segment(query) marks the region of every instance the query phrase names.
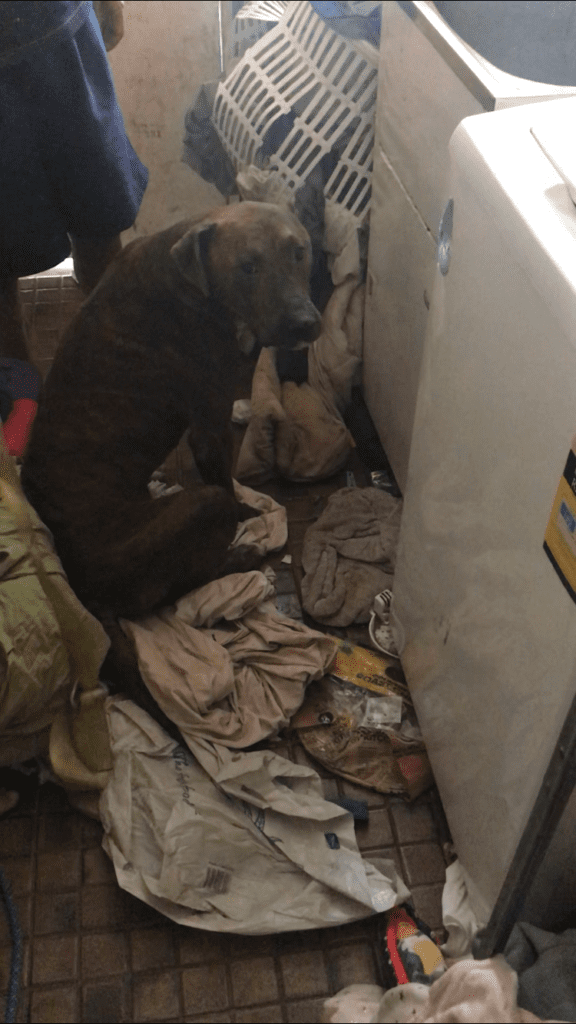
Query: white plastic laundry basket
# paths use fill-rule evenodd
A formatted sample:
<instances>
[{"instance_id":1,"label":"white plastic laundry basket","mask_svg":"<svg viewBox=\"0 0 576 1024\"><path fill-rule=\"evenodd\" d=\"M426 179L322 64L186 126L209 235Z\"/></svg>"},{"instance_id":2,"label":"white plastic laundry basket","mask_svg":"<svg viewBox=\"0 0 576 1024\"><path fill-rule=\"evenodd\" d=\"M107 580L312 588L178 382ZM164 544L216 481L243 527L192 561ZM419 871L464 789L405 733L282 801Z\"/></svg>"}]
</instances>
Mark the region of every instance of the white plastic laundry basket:
<instances>
[{"instance_id":1,"label":"white plastic laundry basket","mask_svg":"<svg viewBox=\"0 0 576 1024\"><path fill-rule=\"evenodd\" d=\"M226 64L227 74L231 72L250 47L260 40L270 29L271 25L278 22L284 14L288 5L288 0L259 0L259 2L245 4L232 21L227 49L227 57Z\"/></svg>"},{"instance_id":2,"label":"white plastic laundry basket","mask_svg":"<svg viewBox=\"0 0 576 1024\"><path fill-rule=\"evenodd\" d=\"M236 169L255 162L266 133L282 115L291 115L295 120L288 135L268 162L294 191L300 187L323 156L339 144L343 151L338 153L338 164L325 187L326 198L344 206L355 216L363 218L368 211L371 187L378 53L370 44L346 39L332 31L306 0L290 2L280 22L249 50L231 74L218 88L213 117L220 138Z\"/></svg>"},{"instance_id":3,"label":"white plastic laundry basket","mask_svg":"<svg viewBox=\"0 0 576 1024\"><path fill-rule=\"evenodd\" d=\"M244 21L248 19L268 21L272 22L277 21L283 16L288 5L287 0L258 0L254 2L248 3L240 10L236 16L236 20L240 21Z\"/></svg>"}]
</instances>

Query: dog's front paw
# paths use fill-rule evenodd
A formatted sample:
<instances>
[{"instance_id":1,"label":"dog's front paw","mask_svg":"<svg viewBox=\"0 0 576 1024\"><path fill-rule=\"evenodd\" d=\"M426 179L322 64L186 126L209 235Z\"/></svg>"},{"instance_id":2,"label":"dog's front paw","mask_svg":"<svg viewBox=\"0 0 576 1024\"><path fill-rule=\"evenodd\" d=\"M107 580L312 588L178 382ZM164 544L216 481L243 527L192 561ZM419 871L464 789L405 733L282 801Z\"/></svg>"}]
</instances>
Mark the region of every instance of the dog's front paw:
<instances>
[{"instance_id":1,"label":"dog's front paw","mask_svg":"<svg viewBox=\"0 0 576 1024\"><path fill-rule=\"evenodd\" d=\"M239 515L239 522L243 522L250 519L258 517L262 514L261 510L250 506L244 503L238 503Z\"/></svg>"},{"instance_id":2,"label":"dog's front paw","mask_svg":"<svg viewBox=\"0 0 576 1024\"><path fill-rule=\"evenodd\" d=\"M252 545L240 545L229 548L224 563L220 566L219 576L231 575L236 573L247 572L259 569L265 556L261 549Z\"/></svg>"}]
</instances>

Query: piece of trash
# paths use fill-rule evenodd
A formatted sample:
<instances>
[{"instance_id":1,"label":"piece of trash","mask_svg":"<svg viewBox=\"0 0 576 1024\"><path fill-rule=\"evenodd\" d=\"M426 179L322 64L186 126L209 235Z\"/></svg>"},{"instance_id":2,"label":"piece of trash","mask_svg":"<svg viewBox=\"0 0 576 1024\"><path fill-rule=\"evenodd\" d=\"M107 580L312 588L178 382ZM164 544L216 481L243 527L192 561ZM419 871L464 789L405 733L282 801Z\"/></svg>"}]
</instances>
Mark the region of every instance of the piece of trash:
<instances>
[{"instance_id":1,"label":"piece of trash","mask_svg":"<svg viewBox=\"0 0 576 1024\"><path fill-rule=\"evenodd\" d=\"M179 925L212 932L263 935L342 925L378 915L410 898L393 860L379 859L377 867L361 858L350 815L323 798L318 776L311 768L294 764L271 750L249 751L220 748L220 756L205 735L191 750L177 744L148 715L129 700L114 697L106 704L114 764L101 799L105 850L112 859L120 886Z\"/></svg>"},{"instance_id":2,"label":"piece of trash","mask_svg":"<svg viewBox=\"0 0 576 1024\"><path fill-rule=\"evenodd\" d=\"M335 798L328 801L346 810L353 816L355 823L367 823L369 820L369 811L367 803L349 798Z\"/></svg>"},{"instance_id":3,"label":"piece of trash","mask_svg":"<svg viewBox=\"0 0 576 1024\"><path fill-rule=\"evenodd\" d=\"M408 984L417 984L430 986L445 973L447 966L441 951L433 939L429 928L414 915L413 909L409 906L399 906L394 908L385 915L385 923L380 925L380 945L383 958L381 962L382 978L386 988L391 989Z\"/></svg>"},{"instance_id":4,"label":"piece of trash","mask_svg":"<svg viewBox=\"0 0 576 1024\"><path fill-rule=\"evenodd\" d=\"M402 720L403 704L403 698L399 695L391 694L382 698L369 698L366 702L366 709L362 725L368 728L379 729L394 725L401 724Z\"/></svg>"},{"instance_id":5,"label":"piece of trash","mask_svg":"<svg viewBox=\"0 0 576 1024\"><path fill-rule=\"evenodd\" d=\"M232 423L239 425L245 425L252 419L252 408L251 401L247 399L234 401L232 416L231 419Z\"/></svg>"},{"instance_id":6,"label":"piece of trash","mask_svg":"<svg viewBox=\"0 0 576 1024\"><path fill-rule=\"evenodd\" d=\"M355 783L386 793L399 793L411 801L431 786L434 780L403 672L397 661L341 640L329 675L310 685L303 705L291 722L308 753L332 772Z\"/></svg>"},{"instance_id":7,"label":"piece of trash","mask_svg":"<svg viewBox=\"0 0 576 1024\"><path fill-rule=\"evenodd\" d=\"M302 621L302 610L298 596L295 594L284 594L276 596L276 608L279 613L287 617L298 621Z\"/></svg>"},{"instance_id":8,"label":"piece of trash","mask_svg":"<svg viewBox=\"0 0 576 1024\"><path fill-rule=\"evenodd\" d=\"M371 477L372 485L379 488L383 489L387 489L392 483L390 476L384 471L377 471L371 473Z\"/></svg>"},{"instance_id":9,"label":"piece of trash","mask_svg":"<svg viewBox=\"0 0 576 1024\"><path fill-rule=\"evenodd\" d=\"M158 480L151 480L148 485L148 489L153 499L156 499L169 496L178 493L183 490L182 486L178 484L173 485L169 487L166 483Z\"/></svg>"},{"instance_id":10,"label":"piece of trash","mask_svg":"<svg viewBox=\"0 0 576 1024\"><path fill-rule=\"evenodd\" d=\"M448 938L442 949L445 956L452 959L461 959L465 957L472 957L473 946L474 940L480 929L480 924L474 911L468 890L465 873L459 860L454 860L454 847L451 852L447 848L449 844L444 844L444 857L452 855L452 863L447 867L445 884L442 896L442 910L443 924L448 934Z\"/></svg>"},{"instance_id":11,"label":"piece of trash","mask_svg":"<svg viewBox=\"0 0 576 1024\"><path fill-rule=\"evenodd\" d=\"M392 658L399 658L399 644L396 639L392 625L391 609L392 603L392 591L385 590L376 596L370 617L369 626L369 635L375 647Z\"/></svg>"},{"instance_id":12,"label":"piece of trash","mask_svg":"<svg viewBox=\"0 0 576 1024\"><path fill-rule=\"evenodd\" d=\"M346 487L357 487L357 484L354 473L350 471L346 473Z\"/></svg>"},{"instance_id":13,"label":"piece of trash","mask_svg":"<svg viewBox=\"0 0 576 1024\"><path fill-rule=\"evenodd\" d=\"M390 494L395 497L400 497L401 493L396 482L392 476L385 471L377 471L371 473L371 480L372 486L378 489Z\"/></svg>"},{"instance_id":14,"label":"piece of trash","mask_svg":"<svg viewBox=\"0 0 576 1024\"><path fill-rule=\"evenodd\" d=\"M281 564L290 565L292 564L293 560L293 556L288 554L282 558Z\"/></svg>"}]
</instances>

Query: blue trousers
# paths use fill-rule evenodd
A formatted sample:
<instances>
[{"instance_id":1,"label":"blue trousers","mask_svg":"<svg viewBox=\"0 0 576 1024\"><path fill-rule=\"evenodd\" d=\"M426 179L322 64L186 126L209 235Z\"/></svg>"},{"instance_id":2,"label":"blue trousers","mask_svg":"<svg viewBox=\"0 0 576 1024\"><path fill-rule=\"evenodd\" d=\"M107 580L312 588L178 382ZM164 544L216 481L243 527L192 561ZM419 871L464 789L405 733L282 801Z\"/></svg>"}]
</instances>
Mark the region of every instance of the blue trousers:
<instances>
[{"instance_id":1,"label":"blue trousers","mask_svg":"<svg viewBox=\"0 0 576 1024\"><path fill-rule=\"evenodd\" d=\"M57 36L47 38L40 49L16 63L0 67L0 277L17 277L37 273L59 263L71 253L69 235L84 237L114 236L134 224L148 180L148 172L138 158L127 137L97 19L92 9L88 18L71 38Z\"/></svg>"}]
</instances>

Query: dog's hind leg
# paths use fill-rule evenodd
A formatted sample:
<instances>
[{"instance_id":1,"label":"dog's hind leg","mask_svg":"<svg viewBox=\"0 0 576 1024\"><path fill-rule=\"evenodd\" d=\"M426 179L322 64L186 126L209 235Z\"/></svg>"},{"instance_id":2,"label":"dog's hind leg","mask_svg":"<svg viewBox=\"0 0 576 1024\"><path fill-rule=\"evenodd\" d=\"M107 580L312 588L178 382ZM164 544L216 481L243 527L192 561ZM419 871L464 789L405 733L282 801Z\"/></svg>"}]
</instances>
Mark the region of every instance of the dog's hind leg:
<instances>
[{"instance_id":1,"label":"dog's hind leg","mask_svg":"<svg viewBox=\"0 0 576 1024\"><path fill-rule=\"evenodd\" d=\"M255 568L261 563L262 556L255 547L230 548L239 521L239 508L236 499L220 487L199 485L169 496L121 505L103 532L91 537L79 537L72 547L59 551L72 586L84 602L100 616L99 609L115 618L139 618L166 604L170 604L192 590L223 575Z\"/></svg>"},{"instance_id":2,"label":"dog's hind leg","mask_svg":"<svg viewBox=\"0 0 576 1024\"><path fill-rule=\"evenodd\" d=\"M177 742L183 742L180 732L161 709L148 690L140 673L133 641L125 634L117 620L121 618L133 619L145 616L160 606L173 602L196 587L222 576L255 568L260 564L263 556L255 549L245 545L229 549L235 534L238 517L237 502L221 488L201 486L165 497L127 506L117 524L123 535L107 543L100 537L90 543L91 564L83 566L81 587L76 581L81 577L69 565L68 570L71 581L86 604L102 622L111 640L111 647L102 669L103 678L112 685L113 692L123 692L152 716Z\"/></svg>"},{"instance_id":3,"label":"dog's hind leg","mask_svg":"<svg viewBox=\"0 0 576 1024\"><path fill-rule=\"evenodd\" d=\"M155 719L171 738L184 745L184 741L176 726L161 709L149 691L140 673L135 646L132 639L124 633L119 623L111 619L105 619L103 624L111 642L111 646L102 666L101 673L102 678L110 687L112 693L123 693Z\"/></svg>"}]
</instances>

